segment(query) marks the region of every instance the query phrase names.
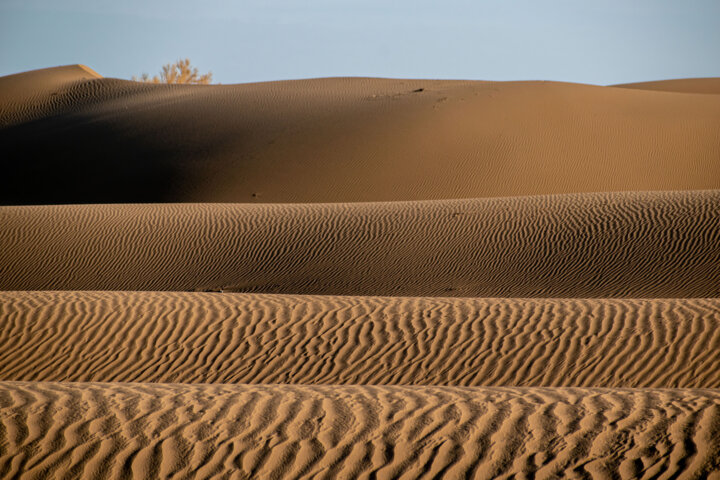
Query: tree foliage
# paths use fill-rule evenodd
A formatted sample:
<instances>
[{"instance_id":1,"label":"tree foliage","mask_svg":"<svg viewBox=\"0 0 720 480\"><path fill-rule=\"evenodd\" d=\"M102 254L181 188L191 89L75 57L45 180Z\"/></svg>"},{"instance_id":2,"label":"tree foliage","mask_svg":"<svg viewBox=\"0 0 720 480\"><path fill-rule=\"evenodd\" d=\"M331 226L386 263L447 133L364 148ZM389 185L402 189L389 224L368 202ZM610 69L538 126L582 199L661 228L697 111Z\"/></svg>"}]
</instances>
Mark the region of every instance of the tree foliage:
<instances>
[{"instance_id":1,"label":"tree foliage","mask_svg":"<svg viewBox=\"0 0 720 480\"><path fill-rule=\"evenodd\" d=\"M143 73L140 77L133 76L133 80L146 83L189 84L209 84L212 79L212 73L210 72L200 75L198 69L190 65L190 61L188 58L179 60L174 63L164 65L160 74L151 77L147 73Z\"/></svg>"}]
</instances>

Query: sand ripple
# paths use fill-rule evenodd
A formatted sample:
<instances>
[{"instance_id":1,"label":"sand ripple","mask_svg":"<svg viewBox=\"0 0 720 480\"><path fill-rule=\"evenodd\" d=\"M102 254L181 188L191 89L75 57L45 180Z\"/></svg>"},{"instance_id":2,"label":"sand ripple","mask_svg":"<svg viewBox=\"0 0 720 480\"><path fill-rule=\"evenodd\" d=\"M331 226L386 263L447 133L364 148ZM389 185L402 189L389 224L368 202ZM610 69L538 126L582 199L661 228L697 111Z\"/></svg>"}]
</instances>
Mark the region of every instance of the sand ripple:
<instances>
[{"instance_id":1,"label":"sand ripple","mask_svg":"<svg viewBox=\"0 0 720 480\"><path fill-rule=\"evenodd\" d=\"M553 82L494 82L340 78L209 86L155 85L104 78L79 64L0 77L0 144L3 187L0 205L0 478L445 479L495 478L720 479L720 80L688 79L604 87Z\"/></svg>"},{"instance_id":2,"label":"sand ripple","mask_svg":"<svg viewBox=\"0 0 720 480\"><path fill-rule=\"evenodd\" d=\"M720 299L612 300L484 299L298 296L238 294L130 292L2 292L0 302L0 376L1 380L196 383L262 383L511 386L648 387L720 388Z\"/></svg>"},{"instance_id":3,"label":"sand ripple","mask_svg":"<svg viewBox=\"0 0 720 480\"><path fill-rule=\"evenodd\" d=\"M191 290L307 294L504 297L720 297L720 205L720 191L588 194L490 199L358 204L251 205L188 204L156 205L85 205L18 207L0 207L0 290Z\"/></svg>"},{"instance_id":4,"label":"sand ripple","mask_svg":"<svg viewBox=\"0 0 720 480\"><path fill-rule=\"evenodd\" d=\"M285 386L28 383L2 382L0 390L0 476L31 478L66 477L111 478L211 478L421 478L556 478L705 478L720 467L720 394L706 390L625 390L583 389L339 386Z\"/></svg>"}]
</instances>

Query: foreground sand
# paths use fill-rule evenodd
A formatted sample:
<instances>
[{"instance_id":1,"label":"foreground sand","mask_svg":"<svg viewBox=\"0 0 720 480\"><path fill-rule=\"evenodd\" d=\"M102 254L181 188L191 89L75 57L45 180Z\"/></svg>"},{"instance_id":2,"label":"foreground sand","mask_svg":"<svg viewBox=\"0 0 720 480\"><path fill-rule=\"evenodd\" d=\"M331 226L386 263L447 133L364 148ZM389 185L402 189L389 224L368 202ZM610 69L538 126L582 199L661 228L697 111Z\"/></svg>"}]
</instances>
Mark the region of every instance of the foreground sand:
<instances>
[{"instance_id":1,"label":"foreground sand","mask_svg":"<svg viewBox=\"0 0 720 480\"><path fill-rule=\"evenodd\" d=\"M0 143L3 147L4 186L0 191L0 204L195 202L347 202L448 199L608 191L720 189L720 96L549 82L490 82L335 78L234 85L149 85L114 79L71 80L54 69L22 74L31 96L37 83L61 85L43 100L21 110L0 111ZM0 77L0 89L11 79Z\"/></svg>"},{"instance_id":2,"label":"foreground sand","mask_svg":"<svg viewBox=\"0 0 720 480\"><path fill-rule=\"evenodd\" d=\"M277 295L139 292L0 292L0 380L193 383L260 383L401 385L639 387L720 388L720 299L597 300L501 299L294 296Z\"/></svg>"},{"instance_id":3,"label":"foreground sand","mask_svg":"<svg viewBox=\"0 0 720 480\"><path fill-rule=\"evenodd\" d=\"M20 473L27 477L196 478L540 478L717 478L720 465L720 396L716 390L579 389L343 386L96 384L0 382L1 440L6 447L0 453L0 477L11 477Z\"/></svg>"},{"instance_id":4,"label":"foreground sand","mask_svg":"<svg viewBox=\"0 0 720 480\"><path fill-rule=\"evenodd\" d=\"M111 205L0 207L0 263L3 267L0 290L199 290L307 294L499 297L720 297L720 191L617 193L442 201L359 204L279 205Z\"/></svg>"}]
</instances>

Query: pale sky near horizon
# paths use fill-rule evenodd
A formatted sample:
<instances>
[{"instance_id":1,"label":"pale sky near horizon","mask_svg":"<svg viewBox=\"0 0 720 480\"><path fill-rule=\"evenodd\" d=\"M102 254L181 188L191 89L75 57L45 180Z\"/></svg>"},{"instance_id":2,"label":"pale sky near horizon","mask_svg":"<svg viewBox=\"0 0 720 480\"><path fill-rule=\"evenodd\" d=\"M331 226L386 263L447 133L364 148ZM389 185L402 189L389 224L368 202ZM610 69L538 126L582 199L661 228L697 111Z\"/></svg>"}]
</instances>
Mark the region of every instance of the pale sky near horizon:
<instances>
[{"instance_id":1,"label":"pale sky near horizon","mask_svg":"<svg viewBox=\"0 0 720 480\"><path fill-rule=\"evenodd\" d=\"M162 65L187 56L201 72L212 71L215 82L230 83L330 76L364 76L498 80L553 80L599 84L691 77L720 77L720 0L611 0L602 2L579 0L449 0L445 1L317 0L214 0L202 1L176 0L0 0L0 75L59 65L82 63L109 77L127 78L145 72L155 75Z\"/></svg>"}]
</instances>

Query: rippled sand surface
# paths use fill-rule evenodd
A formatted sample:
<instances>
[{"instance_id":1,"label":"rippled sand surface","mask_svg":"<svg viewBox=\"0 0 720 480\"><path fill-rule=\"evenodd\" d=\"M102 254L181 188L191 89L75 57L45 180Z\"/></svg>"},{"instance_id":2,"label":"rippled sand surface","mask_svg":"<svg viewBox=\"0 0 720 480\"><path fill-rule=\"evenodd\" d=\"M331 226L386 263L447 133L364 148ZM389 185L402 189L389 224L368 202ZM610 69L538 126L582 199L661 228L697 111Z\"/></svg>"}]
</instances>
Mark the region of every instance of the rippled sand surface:
<instances>
[{"instance_id":1,"label":"rippled sand surface","mask_svg":"<svg viewBox=\"0 0 720 480\"><path fill-rule=\"evenodd\" d=\"M67 66L0 78L0 133L4 186L0 193L0 478L205 478L270 479L559 478L720 479L720 85L719 79L687 79L605 87L548 82L481 82L338 78L221 86L146 85L102 77L84 66Z\"/></svg>"}]
</instances>

